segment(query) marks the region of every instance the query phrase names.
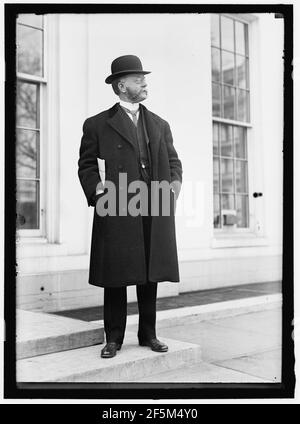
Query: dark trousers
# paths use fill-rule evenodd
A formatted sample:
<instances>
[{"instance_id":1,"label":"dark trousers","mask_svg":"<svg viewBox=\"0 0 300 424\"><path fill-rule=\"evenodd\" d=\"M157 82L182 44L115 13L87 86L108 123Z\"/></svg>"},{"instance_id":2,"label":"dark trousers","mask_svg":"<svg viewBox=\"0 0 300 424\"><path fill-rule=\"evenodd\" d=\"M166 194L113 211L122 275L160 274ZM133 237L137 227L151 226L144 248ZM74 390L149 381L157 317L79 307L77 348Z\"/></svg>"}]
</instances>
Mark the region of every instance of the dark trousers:
<instances>
[{"instance_id":1,"label":"dark trousers","mask_svg":"<svg viewBox=\"0 0 300 424\"><path fill-rule=\"evenodd\" d=\"M122 287L104 288L104 328L106 336L106 342L112 342L123 343L125 333L127 313L127 286ZM142 341L157 337L155 328L156 318L157 282L151 282L149 281L145 284L140 284L136 285L136 289L139 313L138 340ZM150 239L151 224L150 207L150 197L149 195L148 206L148 216L142 216L143 224L145 252L147 269L148 272Z\"/></svg>"},{"instance_id":2,"label":"dark trousers","mask_svg":"<svg viewBox=\"0 0 300 424\"><path fill-rule=\"evenodd\" d=\"M104 288L104 326L106 337L106 342L116 342L122 344L124 339L126 325L127 311L127 286L122 287L110 288ZM141 341L157 337L156 336L155 326L156 322L156 311L157 283L155 282L149 282L144 285L136 285L139 313L138 340Z\"/></svg>"}]
</instances>

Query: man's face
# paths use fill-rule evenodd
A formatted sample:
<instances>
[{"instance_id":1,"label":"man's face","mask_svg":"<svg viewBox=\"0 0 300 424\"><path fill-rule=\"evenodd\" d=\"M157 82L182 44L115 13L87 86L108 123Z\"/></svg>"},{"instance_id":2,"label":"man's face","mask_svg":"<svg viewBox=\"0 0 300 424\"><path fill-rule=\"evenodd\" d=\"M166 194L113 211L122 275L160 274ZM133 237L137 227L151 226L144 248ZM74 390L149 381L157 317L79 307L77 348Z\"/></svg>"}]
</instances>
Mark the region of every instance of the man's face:
<instances>
[{"instance_id":1,"label":"man's face","mask_svg":"<svg viewBox=\"0 0 300 424\"><path fill-rule=\"evenodd\" d=\"M148 91L146 89L147 86L145 76L141 74L131 74L126 76L122 79L123 81L123 88L125 91L124 93L131 102L136 103L140 102L146 99L148 95Z\"/></svg>"}]
</instances>

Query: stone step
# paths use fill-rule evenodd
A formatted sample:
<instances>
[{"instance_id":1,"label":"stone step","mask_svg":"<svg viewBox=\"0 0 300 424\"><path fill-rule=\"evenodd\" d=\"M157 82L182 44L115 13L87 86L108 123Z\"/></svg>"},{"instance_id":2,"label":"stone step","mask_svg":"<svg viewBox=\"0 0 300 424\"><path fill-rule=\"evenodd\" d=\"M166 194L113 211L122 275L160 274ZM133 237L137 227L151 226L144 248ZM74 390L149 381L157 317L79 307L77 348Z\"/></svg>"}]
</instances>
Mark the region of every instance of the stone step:
<instances>
[{"instance_id":1,"label":"stone step","mask_svg":"<svg viewBox=\"0 0 300 424\"><path fill-rule=\"evenodd\" d=\"M70 350L31 358L23 359L17 361L17 382L128 382L137 380L150 375L187 366L201 362L201 350L199 345L163 338L162 341L168 344L169 348L168 352L162 353L154 352L148 347L143 347L138 345L136 333L127 331L125 337L122 347L115 357L106 359L100 357L100 352L103 346L94 346Z\"/></svg>"},{"instance_id":2,"label":"stone step","mask_svg":"<svg viewBox=\"0 0 300 424\"><path fill-rule=\"evenodd\" d=\"M17 359L28 358L77 348L86 347L104 342L104 329L100 324L82 321L50 314L26 311L22 310L17 310L17 338L16 349Z\"/></svg>"}]
</instances>

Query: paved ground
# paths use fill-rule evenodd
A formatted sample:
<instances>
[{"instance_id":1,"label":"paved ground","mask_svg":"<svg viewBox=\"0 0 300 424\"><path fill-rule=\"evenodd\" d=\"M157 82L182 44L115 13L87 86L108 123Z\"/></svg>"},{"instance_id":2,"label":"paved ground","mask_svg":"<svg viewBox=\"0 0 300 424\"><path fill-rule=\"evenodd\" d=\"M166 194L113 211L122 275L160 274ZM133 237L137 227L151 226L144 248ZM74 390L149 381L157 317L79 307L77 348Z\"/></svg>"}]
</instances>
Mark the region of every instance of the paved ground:
<instances>
[{"instance_id":1,"label":"paved ground","mask_svg":"<svg viewBox=\"0 0 300 424\"><path fill-rule=\"evenodd\" d=\"M163 311L158 312L157 337L162 341L166 341L170 347L170 355L153 352L147 348L138 347L137 335L138 315L128 316L124 343L122 349L117 353L117 357L110 360L128 364L134 358L136 370L144 367L146 372L133 373L128 381L134 382L195 383L250 383L281 382L281 294L264 295L230 301ZM52 354L50 366L54 365L56 372L62 365L64 373L66 368L64 361L68 361L68 365L78 370L79 365L83 366L85 361L95 360L94 366L102 372L102 364L99 353L103 345L98 345L64 352L54 324L53 343L58 343L60 352ZM31 336L38 336L40 331L48 344L52 326L45 333L38 324L45 324L46 320L63 320L67 318L45 314L44 319L38 318L32 322L33 326L29 326ZM96 323L79 322L68 318L73 323L70 327L68 323L63 325L63 332L68 332L71 328L84 325L102 326L101 321ZM192 355L190 359L182 360L188 356L183 352L185 343L189 343L197 354L197 359ZM36 361L42 364L47 354L34 358L29 358L28 362ZM180 362L184 368L171 369L175 366L173 361ZM174 358L174 348L176 344L179 357ZM25 312L29 315L27 324L33 320L29 317L36 314ZM128 359L129 348L135 354ZM80 357L83 351L88 351L87 357ZM74 348L74 338L71 332L70 339ZM147 349L149 354L145 356L143 350ZM109 365L108 360L104 360L103 365ZM202 351L200 356L198 345ZM55 357L58 362L53 364ZM22 333L26 340L26 334ZM44 370L44 364L40 369ZM77 335L81 337L80 331Z\"/></svg>"},{"instance_id":2,"label":"paved ground","mask_svg":"<svg viewBox=\"0 0 300 424\"><path fill-rule=\"evenodd\" d=\"M281 307L270 310L239 315L233 317L221 318L198 322L193 321L189 324L166 327L159 329L157 336L163 342L164 337L199 344L202 350L202 362L193 366L157 374L137 380L141 382L243 382L281 382ZM136 331L137 325L126 326L129 331Z\"/></svg>"},{"instance_id":3,"label":"paved ground","mask_svg":"<svg viewBox=\"0 0 300 424\"><path fill-rule=\"evenodd\" d=\"M183 320L176 318L180 311L176 309L172 311L174 315L157 326L157 337L168 344L170 348L167 354L154 353L148 348L138 346L137 333L137 320L130 319L127 324L124 343L116 358L103 360L99 357L103 344L98 344L80 349L63 350L60 338L55 337L53 343L59 343L59 352L18 361L18 381L51 381L56 378L62 381L102 381L165 383L249 383L281 382L281 312L280 301L274 301L271 296L261 296L260 301L260 310L254 310L255 304L250 309L248 299L235 301L241 306L245 304L246 308L233 311L234 315L215 316L205 316L192 314L185 316ZM46 314L44 320L56 321L64 318ZM39 326L34 325L30 334L35 336ZM89 324L95 326L100 324L79 322L81 326ZM43 322L38 313L38 317L33 323ZM68 330L70 318L63 329ZM46 336L52 335L51 325ZM77 372L81 372L80 379L76 380ZM72 320L72 327L76 325L77 320ZM71 339L74 348L74 339L71 334ZM58 333L54 328L54 336ZM211 308L218 307L212 304ZM183 308L191 311L192 308Z\"/></svg>"},{"instance_id":4,"label":"paved ground","mask_svg":"<svg viewBox=\"0 0 300 424\"><path fill-rule=\"evenodd\" d=\"M270 307L263 308L263 304L260 311L248 309L246 313L228 317L205 319L192 316L181 321L170 319L168 324L161 327L157 325L157 337L161 340L172 339L201 345L202 353L202 361L195 365L181 369L171 370L151 375L135 381L140 382L193 382L202 383L225 382L248 383L281 382L281 309L278 304ZM200 305L211 305L226 301L236 300L242 304L245 298L261 297L281 292L281 282L252 284L186 293L173 297L157 299L157 311L163 311ZM103 307L97 307L70 311L62 311L56 314L87 321L103 320ZM126 330L137 333L137 321L128 319ZM138 313L137 303L128 303L128 315L133 315ZM121 350L117 355L123 355Z\"/></svg>"},{"instance_id":5,"label":"paved ground","mask_svg":"<svg viewBox=\"0 0 300 424\"><path fill-rule=\"evenodd\" d=\"M161 298L157 299L157 311L200 305L204 305L232 300L240 299L277 293L281 293L281 281L274 281L276 282L259 283L255 283L221 288L206 290L195 291L181 294L177 296ZM85 321L93 321L103 319L103 306L93 307L55 312L54 314L71 318L78 319ZM138 313L138 307L136 302L128 303L127 310L128 315L133 315Z\"/></svg>"}]
</instances>

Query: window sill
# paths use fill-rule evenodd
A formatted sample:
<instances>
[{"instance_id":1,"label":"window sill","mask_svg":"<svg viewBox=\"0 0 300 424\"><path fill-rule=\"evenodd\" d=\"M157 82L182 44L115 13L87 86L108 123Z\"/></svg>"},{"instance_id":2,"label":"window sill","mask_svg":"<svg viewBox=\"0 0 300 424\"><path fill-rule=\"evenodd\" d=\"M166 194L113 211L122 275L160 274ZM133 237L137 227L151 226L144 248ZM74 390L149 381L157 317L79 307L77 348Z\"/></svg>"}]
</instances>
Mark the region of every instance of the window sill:
<instances>
[{"instance_id":1,"label":"window sill","mask_svg":"<svg viewBox=\"0 0 300 424\"><path fill-rule=\"evenodd\" d=\"M269 244L267 237L257 235L253 233L248 232L241 234L227 234L221 233L214 236L211 241L211 248L218 248L237 247L268 246Z\"/></svg>"},{"instance_id":2,"label":"window sill","mask_svg":"<svg viewBox=\"0 0 300 424\"><path fill-rule=\"evenodd\" d=\"M20 260L21 258L36 257L44 257L58 255L67 255L67 245L64 243L50 243L46 238L42 237L32 237L24 238L20 237L16 244L17 248L17 256Z\"/></svg>"},{"instance_id":3,"label":"window sill","mask_svg":"<svg viewBox=\"0 0 300 424\"><path fill-rule=\"evenodd\" d=\"M38 244L40 245L49 244L47 239L44 237L24 237L21 235L17 236L17 245L27 245L31 244L34 245Z\"/></svg>"}]
</instances>

